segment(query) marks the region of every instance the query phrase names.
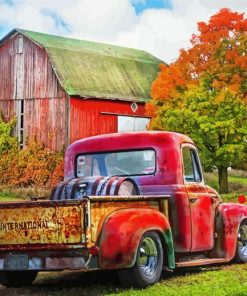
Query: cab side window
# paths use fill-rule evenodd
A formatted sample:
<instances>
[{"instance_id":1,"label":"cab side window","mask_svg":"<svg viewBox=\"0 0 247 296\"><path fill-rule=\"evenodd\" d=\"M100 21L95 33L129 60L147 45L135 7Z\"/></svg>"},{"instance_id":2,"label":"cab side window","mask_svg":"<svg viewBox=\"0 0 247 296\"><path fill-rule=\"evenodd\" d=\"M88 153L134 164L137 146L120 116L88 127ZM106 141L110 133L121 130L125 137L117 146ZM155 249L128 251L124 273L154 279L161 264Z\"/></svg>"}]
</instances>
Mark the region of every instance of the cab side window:
<instances>
[{"instance_id":1,"label":"cab side window","mask_svg":"<svg viewBox=\"0 0 247 296\"><path fill-rule=\"evenodd\" d=\"M202 180L202 174L201 169L199 163L199 161L196 150L195 150L190 147L183 147L182 151L183 157L184 175L186 183L187 182L201 182Z\"/></svg>"}]
</instances>

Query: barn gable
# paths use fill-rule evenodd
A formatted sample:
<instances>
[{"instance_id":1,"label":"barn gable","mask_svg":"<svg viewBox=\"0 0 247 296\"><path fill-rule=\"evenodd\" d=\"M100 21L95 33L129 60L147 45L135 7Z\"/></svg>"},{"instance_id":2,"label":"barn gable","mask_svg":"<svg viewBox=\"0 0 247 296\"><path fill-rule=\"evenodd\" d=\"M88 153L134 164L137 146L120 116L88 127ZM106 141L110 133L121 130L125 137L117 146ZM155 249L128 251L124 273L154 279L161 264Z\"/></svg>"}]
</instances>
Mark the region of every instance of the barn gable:
<instances>
[{"instance_id":1,"label":"barn gable","mask_svg":"<svg viewBox=\"0 0 247 296\"><path fill-rule=\"evenodd\" d=\"M10 35L7 39L0 43L0 71L1 75L0 84L0 111L6 120L13 118L13 116L17 116L17 121L15 133L18 138L21 147L25 146L26 141L29 136L34 136L53 149L58 149L65 143L67 144L68 127L66 125L68 104L67 95L61 86L54 72L49 58L44 48L39 46L28 38L17 32ZM55 133L60 136L50 136Z\"/></svg>"},{"instance_id":2,"label":"barn gable","mask_svg":"<svg viewBox=\"0 0 247 296\"><path fill-rule=\"evenodd\" d=\"M144 51L111 45L56 36L24 30L16 29L15 31L21 33L46 49L54 70L56 73L61 85L70 96L74 96L100 98L140 101L147 101L150 97L150 87L157 74L159 65L162 61Z\"/></svg>"}]
</instances>

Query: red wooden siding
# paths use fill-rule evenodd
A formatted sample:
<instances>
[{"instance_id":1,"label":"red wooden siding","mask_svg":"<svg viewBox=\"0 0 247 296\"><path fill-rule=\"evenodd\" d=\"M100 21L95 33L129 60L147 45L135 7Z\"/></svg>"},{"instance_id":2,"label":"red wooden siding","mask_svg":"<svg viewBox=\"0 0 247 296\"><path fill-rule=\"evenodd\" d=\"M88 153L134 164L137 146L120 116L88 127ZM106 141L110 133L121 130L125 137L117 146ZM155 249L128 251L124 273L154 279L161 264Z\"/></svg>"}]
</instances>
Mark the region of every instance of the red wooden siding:
<instances>
[{"instance_id":1,"label":"red wooden siding","mask_svg":"<svg viewBox=\"0 0 247 296\"><path fill-rule=\"evenodd\" d=\"M47 54L45 50L21 34L18 34L5 42L0 49L0 71L1 75L0 84L0 99L17 99L59 97L65 97L65 93L61 87L53 70ZM23 36L23 53L16 53L17 49L17 44L19 36Z\"/></svg>"},{"instance_id":2,"label":"red wooden siding","mask_svg":"<svg viewBox=\"0 0 247 296\"><path fill-rule=\"evenodd\" d=\"M66 107L66 103L65 99L53 98L49 98L47 99L43 99L25 100L24 126L25 134L23 135L34 135L49 147L54 150L59 150L66 142L66 126L67 124L64 118L65 111Z\"/></svg>"},{"instance_id":3,"label":"red wooden siding","mask_svg":"<svg viewBox=\"0 0 247 296\"><path fill-rule=\"evenodd\" d=\"M36 135L39 139L49 147L53 149L60 149L62 145L67 144L66 138L67 134L67 116L66 107L67 95L61 87L49 60L49 58L45 50L21 34L17 34L5 42L0 48L0 71L1 75L0 84L0 111L2 111L4 118L8 120L16 115L18 119L16 130L18 135L20 132L20 102L24 99L24 137ZM23 37L23 45L21 53L17 53L18 48L19 37Z\"/></svg>"},{"instance_id":4,"label":"red wooden siding","mask_svg":"<svg viewBox=\"0 0 247 296\"><path fill-rule=\"evenodd\" d=\"M95 135L108 133L117 132L117 115L108 115L102 114L102 112L117 113L117 114L126 115L145 116L145 108L143 103L138 103L138 108L135 113L131 110L131 106L132 102L115 101L94 99L87 99L73 98L73 96L70 100L70 143L82 138Z\"/></svg>"}]
</instances>

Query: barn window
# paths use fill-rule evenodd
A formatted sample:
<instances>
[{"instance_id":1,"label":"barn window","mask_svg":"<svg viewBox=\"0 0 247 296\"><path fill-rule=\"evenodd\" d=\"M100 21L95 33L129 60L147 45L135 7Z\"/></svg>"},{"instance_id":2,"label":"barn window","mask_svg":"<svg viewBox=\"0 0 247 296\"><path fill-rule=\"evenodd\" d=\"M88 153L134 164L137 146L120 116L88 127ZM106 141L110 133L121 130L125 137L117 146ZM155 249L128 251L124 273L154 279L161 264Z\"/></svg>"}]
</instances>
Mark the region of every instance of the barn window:
<instances>
[{"instance_id":1,"label":"barn window","mask_svg":"<svg viewBox=\"0 0 247 296\"><path fill-rule=\"evenodd\" d=\"M17 39L16 53L20 54L23 53L23 36L19 36Z\"/></svg>"},{"instance_id":2,"label":"barn window","mask_svg":"<svg viewBox=\"0 0 247 296\"><path fill-rule=\"evenodd\" d=\"M142 131L147 129L147 126L150 120L149 118L143 117L124 116L118 116L118 132L137 131Z\"/></svg>"}]
</instances>

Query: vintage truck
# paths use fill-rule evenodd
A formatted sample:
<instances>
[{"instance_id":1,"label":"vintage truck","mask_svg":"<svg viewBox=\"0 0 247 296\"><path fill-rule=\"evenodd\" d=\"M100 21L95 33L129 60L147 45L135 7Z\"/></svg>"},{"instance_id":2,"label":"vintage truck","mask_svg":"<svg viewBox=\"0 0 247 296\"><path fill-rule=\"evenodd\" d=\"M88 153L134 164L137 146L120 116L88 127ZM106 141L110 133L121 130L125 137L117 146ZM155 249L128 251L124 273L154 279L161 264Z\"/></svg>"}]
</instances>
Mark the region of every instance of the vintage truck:
<instances>
[{"instance_id":1,"label":"vintage truck","mask_svg":"<svg viewBox=\"0 0 247 296\"><path fill-rule=\"evenodd\" d=\"M162 270L171 271L177 268L230 262L233 258L240 262L247 262L247 206L235 203L223 203L217 192L205 184L197 150L192 140L184 135L171 132L135 132L103 135L82 139L70 145L66 151L64 180L52 191L50 200L37 200L0 203L0 282L7 287L31 284L39 271L57 271L66 269L81 270L96 270L117 269L120 280L125 286L144 287L159 280Z\"/></svg>"}]
</instances>

